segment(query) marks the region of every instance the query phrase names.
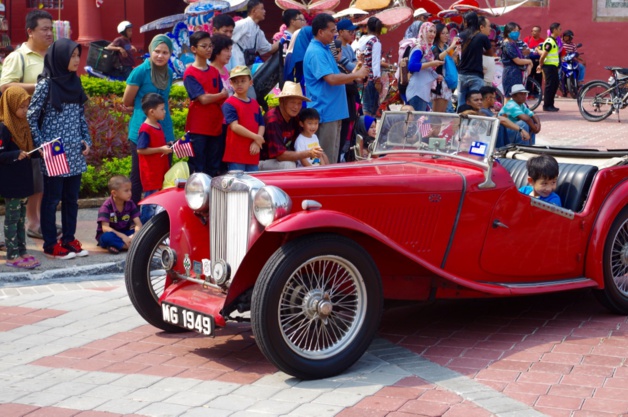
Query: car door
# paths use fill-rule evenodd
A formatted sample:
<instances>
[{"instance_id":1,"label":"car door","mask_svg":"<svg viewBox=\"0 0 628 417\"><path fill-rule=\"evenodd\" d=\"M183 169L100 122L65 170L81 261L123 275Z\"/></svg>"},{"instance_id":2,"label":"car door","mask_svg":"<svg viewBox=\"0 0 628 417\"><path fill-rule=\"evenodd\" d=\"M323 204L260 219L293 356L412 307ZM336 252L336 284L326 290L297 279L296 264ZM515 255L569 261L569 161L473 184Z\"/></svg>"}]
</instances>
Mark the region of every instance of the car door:
<instances>
[{"instance_id":1,"label":"car door","mask_svg":"<svg viewBox=\"0 0 628 417\"><path fill-rule=\"evenodd\" d=\"M580 217L569 210L559 208L522 194L514 186L505 191L498 200L491 217L481 253L480 266L486 272L496 276L496 282L503 281L507 277L526 277L525 281L530 282L582 276L586 235Z\"/></svg>"}]
</instances>

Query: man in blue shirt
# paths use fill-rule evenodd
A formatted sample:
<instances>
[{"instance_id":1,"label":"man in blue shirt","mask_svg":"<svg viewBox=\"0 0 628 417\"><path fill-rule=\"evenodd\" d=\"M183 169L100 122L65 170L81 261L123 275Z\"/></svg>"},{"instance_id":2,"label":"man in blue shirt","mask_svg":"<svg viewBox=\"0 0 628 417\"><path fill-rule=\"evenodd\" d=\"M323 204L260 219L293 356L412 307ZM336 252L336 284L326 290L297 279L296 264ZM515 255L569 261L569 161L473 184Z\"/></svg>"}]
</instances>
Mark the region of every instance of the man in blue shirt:
<instances>
[{"instance_id":1,"label":"man in blue shirt","mask_svg":"<svg viewBox=\"0 0 628 417\"><path fill-rule=\"evenodd\" d=\"M364 67L357 68L350 74L340 73L337 64L332 55L329 46L333 42L336 31L336 26L334 18L328 14L323 13L316 16L312 22L312 31L314 37L306 51L303 66L307 97L311 99L307 106L317 110L321 117L318 133L320 143L330 162L334 163L338 161L340 143L341 139L340 135L342 119L349 117L345 89L344 85L359 79L365 78L368 74L368 70Z\"/></svg>"},{"instance_id":2,"label":"man in blue shirt","mask_svg":"<svg viewBox=\"0 0 628 417\"><path fill-rule=\"evenodd\" d=\"M507 129L509 143L521 143L525 140L522 135L522 131L526 131L529 135L530 139L526 144L535 145L535 134L539 133L541 129L541 123L539 119L525 104L528 92L522 84L514 84L511 89L511 98L499 112L499 116L507 116L509 120L519 126L518 130Z\"/></svg>"}]
</instances>

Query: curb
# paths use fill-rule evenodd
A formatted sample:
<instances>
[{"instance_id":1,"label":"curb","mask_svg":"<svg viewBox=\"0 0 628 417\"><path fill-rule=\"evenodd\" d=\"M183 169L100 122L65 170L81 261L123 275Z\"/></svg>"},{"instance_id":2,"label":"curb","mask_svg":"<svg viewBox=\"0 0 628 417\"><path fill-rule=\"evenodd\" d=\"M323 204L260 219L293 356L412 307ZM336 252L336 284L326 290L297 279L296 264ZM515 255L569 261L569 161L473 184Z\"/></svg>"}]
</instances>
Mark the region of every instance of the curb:
<instances>
[{"instance_id":1,"label":"curb","mask_svg":"<svg viewBox=\"0 0 628 417\"><path fill-rule=\"evenodd\" d=\"M120 273L124 272L126 260L117 262L113 262L75 267L71 268L55 269L39 272L0 273L0 283L18 283L26 281L33 281L63 279L80 277L84 276L94 280L94 276Z\"/></svg>"},{"instance_id":2,"label":"curb","mask_svg":"<svg viewBox=\"0 0 628 417\"><path fill-rule=\"evenodd\" d=\"M79 209L92 208L99 208L104 202L108 197L98 197L94 198L79 199L78 204ZM5 216L5 206L1 204L0 209L0 216ZM57 210L59 211L61 206L61 202Z\"/></svg>"}]
</instances>

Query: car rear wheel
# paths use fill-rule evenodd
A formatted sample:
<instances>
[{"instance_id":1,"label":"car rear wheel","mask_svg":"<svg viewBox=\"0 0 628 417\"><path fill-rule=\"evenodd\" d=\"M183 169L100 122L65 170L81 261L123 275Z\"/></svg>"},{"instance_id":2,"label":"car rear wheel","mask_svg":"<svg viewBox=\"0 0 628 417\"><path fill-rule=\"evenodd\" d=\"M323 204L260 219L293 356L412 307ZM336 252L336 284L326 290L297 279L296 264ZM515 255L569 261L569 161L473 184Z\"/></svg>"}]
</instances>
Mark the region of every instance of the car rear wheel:
<instances>
[{"instance_id":1,"label":"car rear wheel","mask_svg":"<svg viewBox=\"0 0 628 417\"><path fill-rule=\"evenodd\" d=\"M149 324L168 332L182 332L188 330L164 322L159 300L169 282L166 272L161 263L161 253L169 244L169 235L170 229L168 216L165 211L157 214L148 221L133 238L127 257L125 271L125 281L130 300L137 311Z\"/></svg>"},{"instance_id":2,"label":"car rear wheel","mask_svg":"<svg viewBox=\"0 0 628 417\"><path fill-rule=\"evenodd\" d=\"M628 207L625 207L619 214L613 223L607 236L604 249L604 258L603 262L604 270L604 280L605 288L602 290L596 290L595 294L600 302L612 312L623 315L628 314Z\"/></svg>"},{"instance_id":3,"label":"car rear wheel","mask_svg":"<svg viewBox=\"0 0 628 417\"><path fill-rule=\"evenodd\" d=\"M360 245L342 236L325 234L305 237L289 242L277 250L263 267L253 292L251 314L252 327L258 346L267 359L284 372L302 379L314 379L332 376L340 373L356 362L368 348L378 328L382 313L383 301L380 275L371 257Z\"/></svg>"}]
</instances>

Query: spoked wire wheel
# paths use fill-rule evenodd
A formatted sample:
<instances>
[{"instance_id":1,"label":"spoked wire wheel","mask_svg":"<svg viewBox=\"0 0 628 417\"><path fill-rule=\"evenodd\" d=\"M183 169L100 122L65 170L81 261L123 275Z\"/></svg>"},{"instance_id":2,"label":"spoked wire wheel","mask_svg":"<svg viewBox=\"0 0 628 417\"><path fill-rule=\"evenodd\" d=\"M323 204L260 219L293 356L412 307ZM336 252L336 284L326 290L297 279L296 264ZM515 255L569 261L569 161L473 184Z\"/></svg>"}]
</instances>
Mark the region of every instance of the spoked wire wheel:
<instances>
[{"instance_id":1,"label":"spoked wire wheel","mask_svg":"<svg viewBox=\"0 0 628 417\"><path fill-rule=\"evenodd\" d=\"M578 97L578 104L581 115L587 120L590 121L595 122L604 120L612 114L613 106L613 97L614 91L609 84L602 81L592 81L583 86Z\"/></svg>"},{"instance_id":2,"label":"spoked wire wheel","mask_svg":"<svg viewBox=\"0 0 628 417\"><path fill-rule=\"evenodd\" d=\"M624 315L628 314L628 207L624 207L616 217L606 237L603 256L604 288L594 292L598 300L606 307L613 312Z\"/></svg>"},{"instance_id":3,"label":"spoked wire wheel","mask_svg":"<svg viewBox=\"0 0 628 417\"><path fill-rule=\"evenodd\" d=\"M254 287L251 303L251 323L256 342L266 358L284 372L302 379L322 378L338 374L356 362L368 348L378 328L383 306L383 297L379 272L369 253L353 240L335 234L317 234L290 241L277 249L264 266Z\"/></svg>"},{"instance_id":4,"label":"spoked wire wheel","mask_svg":"<svg viewBox=\"0 0 628 417\"><path fill-rule=\"evenodd\" d=\"M628 298L628 219L621 224L614 237L611 251L610 268L614 285L620 294Z\"/></svg>"},{"instance_id":5,"label":"spoked wire wheel","mask_svg":"<svg viewBox=\"0 0 628 417\"><path fill-rule=\"evenodd\" d=\"M296 353L308 359L324 359L334 355L354 338L358 330L363 324L367 307L366 289L362 276L354 265L341 258L334 256L319 256L311 259L298 267L288 280L281 295L278 313L282 336L287 345Z\"/></svg>"}]
</instances>

